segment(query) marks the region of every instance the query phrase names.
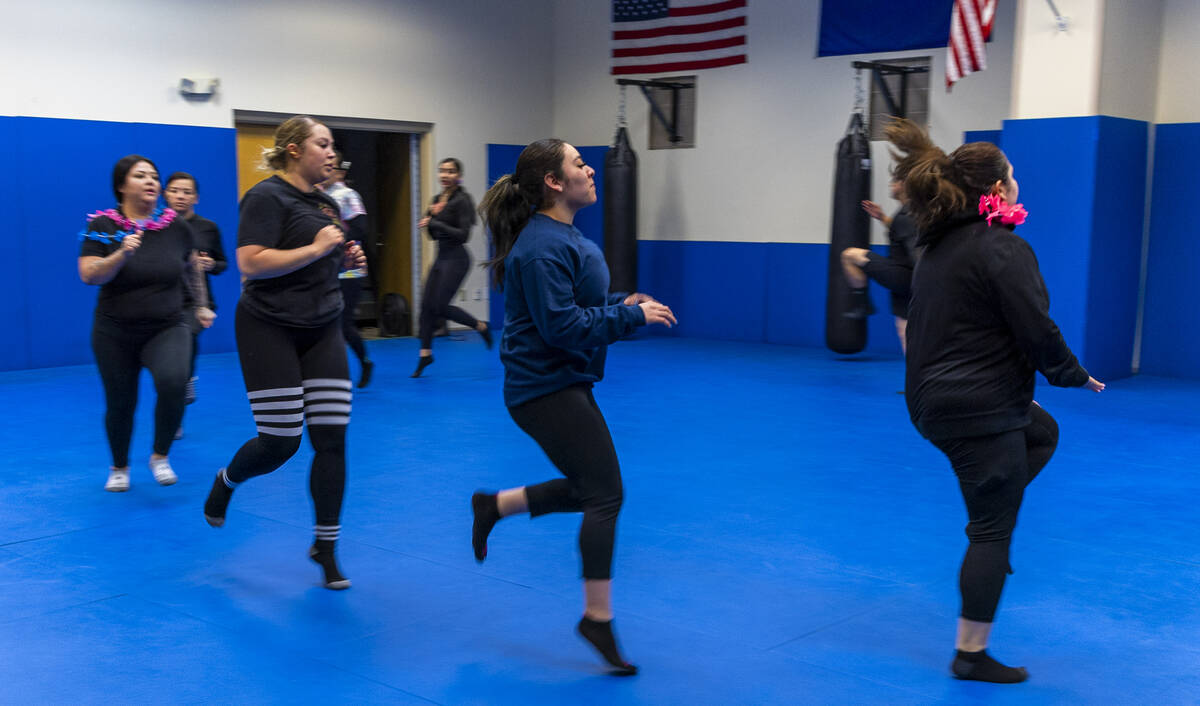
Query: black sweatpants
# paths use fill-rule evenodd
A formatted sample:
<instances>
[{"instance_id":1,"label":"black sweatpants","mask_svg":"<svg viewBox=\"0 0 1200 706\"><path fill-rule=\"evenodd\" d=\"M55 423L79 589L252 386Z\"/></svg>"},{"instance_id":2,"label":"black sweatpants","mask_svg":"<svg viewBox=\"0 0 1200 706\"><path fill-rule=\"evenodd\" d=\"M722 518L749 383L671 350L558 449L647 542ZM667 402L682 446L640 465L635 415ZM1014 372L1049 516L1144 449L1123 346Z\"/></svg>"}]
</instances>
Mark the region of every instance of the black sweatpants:
<instances>
[{"instance_id":1,"label":"black sweatpants","mask_svg":"<svg viewBox=\"0 0 1200 706\"><path fill-rule=\"evenodd\" d=\"M967 533L969 544L961 566L959 580L962 603L961 617L973 621L989 623L993 621L1005 580L1009 570L1009 547L1025 489L1049 461L1058 443L1058 425L1040 405L1034 404L1030 408L1032 423L1025 428L994 435L939 440L934 443L950 460L956 474L968 513Z\"/></svg>"},{"instance_id":2,"label":"black sweatpants","mask_svg":"<svg viewBox=\"0 0 1200 706\"><path fill-rule=\"evenodd\" d=\"M509 409L510 414L519 427L537 442L551 461L565 477L526 487L529 511L532 517L554 512L583 512L579 540L584 579L610 579L617 517L623 501L623 490L618 461L606 422L594 399L590 385L582 384L569 387Z\"/></svg>"},{"instance_id":3,"label":"black sweatpants","mask_svg":"<svg viewBox=\"0 0 1200 706\"><path fill-rule=\"evenodd\" d=\"M235 316L235 331L244 381L258 433L238 450L225 471L230 482L237 483L275 470L299 450L305 421L315 453L310 472L310 491L314 502L317 538L337 540L345 483L345 434L350 415L352 394L340 318L317 328L292 327L260 319L239 304Z\"/></svg>"},{"instance_id":4,"label":"black sweatpants","mask_svg":"<svg viewBox=\"0 0 1200 706\"><path fill-rule=\"evenodd\" d=\"M439 250L438 256L428 274L422 299L419 320L419 330L420 344L423 349L431 349L433 334L440 320L449 320L471 328L477 327L479 321L463 309L449 304L465 278L471 263L470 255L464 247L460 247Z\"/></svg>"},{"instance_id":5,"label":"black sweatpants","mask_svg":"<svg viewBox=\"0 0 1200 706\"><path fill-rule=\"evenodd\" d=\"M92 347L104 388L106 400L105 425L114 467L121 468L128 466L135 408L137 403L140 371L144 367L150 370L157 394L153 453L168 455L183 414L185 393L191 354L191 332L183 321L158 328L145 328L120 324L97 314L94 319L91 339Z\"/></svg>"},{"instance_id":6,"label":"black sweatpants","mask_svg":"<svg viewBox=\"0 0 1200 706\"><path fill-rule=\"evenodd\" d=\"M355 277L351 278L339 278L339 284L343 298L342 331L345 342L354 352L360 363L367 359L365 345L355 322L355 310L361 295L364 277Z\"/></svg>"}]
</instances>

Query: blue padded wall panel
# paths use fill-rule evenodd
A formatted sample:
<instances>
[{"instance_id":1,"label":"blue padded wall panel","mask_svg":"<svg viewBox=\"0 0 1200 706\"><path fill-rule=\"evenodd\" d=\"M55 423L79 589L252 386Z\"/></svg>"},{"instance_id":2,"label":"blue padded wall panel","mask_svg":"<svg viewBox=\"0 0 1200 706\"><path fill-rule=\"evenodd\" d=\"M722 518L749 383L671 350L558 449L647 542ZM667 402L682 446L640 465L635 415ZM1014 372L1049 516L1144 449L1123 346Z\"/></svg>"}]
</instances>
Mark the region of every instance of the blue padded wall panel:
<instances>
[{"instance_id":1,"label":"blue padded wall panel","mask_svg":"<svg viewBox=\"0 0 1200 706\"><path fill-rule=\"evenodd\" d=\"M1085 367L1096 377L1105 381L1132 375L1133 350L1136 325L1145 216L1146 177L1148 149L1148 123L1100 115L1097 148L1098 162L1095 175L1090 256L1088 263L1088 318L1083 349L1086 353Z\"/></svg>"},{"instance_id":2,"label":"blue padded wall panel","mask_svg":"<svg viewBox=\"0 0 1200 706\"><path fill-rule=\"evenodd\" d=\"M206 201L198 210L221 225L228 255L232 260L236 221L236 166L235 133L234 129L21 117L13 119L18 162L63 165L64 180L51 190L33 182L18 186L17 196L27 216L26 236L37 239L46 266L27 285L29 321L28 368L92 362L90 329L98 288L82 284L77 275L78 233L85 227L87 213L116 205L111 186L111 169L117 160L130 153L144 154L156 163L164 179L172 170L192 171L201 181ZM201 339L204 352L233 351L232 314L239 290L237 268L232 268L212 281L221 308L217 325Z\"/></svg>"},{"instance_id":3,"label":"blue padded wall panel","mask_svg":"<svg viewBox=\"0 0 1200 706\"><path fill-rule=\"evenodd\" d=\"M78 234L86 224L86 214L116 205L111 188L111 167L122 156L139 151L133 124L21 117L16 119L16 163L60 165L62 180L49 189L39 183L27 182L19 187L18 196L23 203L29 226L38 225L26 235L38 240L43 266L38 276L30 278L27 289L29 318L30 354L29 367L44 367L92 362L90 343L91 325L98 287L83 285L78 276L77 261L80 245Z\"/></svg>"},{"instance_id":4,"label":"blue padded wall panel","mask_svg":"<svg viewBox=\"0 0 1200 706\"><path fill-rule=\"evenodd\" d=\"M766 342L817 347L824 347L826 285L829 245L825 244L766 243L767 255L765 334Z\"/></svg>"},{"instance_id":5,"label":"blue padded wall panel","mask_svg":"<svg viewBox=\"0 0 1200 706\"><path fill-rule=\"evenodd\" d=\"M1050 296L1050 313L1059 326L1068 344L1087 367L1086 350L1087 294L1094 196L1091 186L1096 180L1099 121L1096 116L1005 121L1003 139L1006 153L1014 168L1014 176L1020 187L1018 199L1029 212L1028 220L1015 231L1033 247Z\"/></svg>"},{"instance_id":6,"label":"blue padded wall panel","mask_svg":"<svg viewBox=\"0 0 1200 706\"><path fill-rule=\"evenodd\" d=\"M7 221L8 232L0 241L0 259L9 264L8 271L0 280L0 326L4 327L4 343L0 347L0 370L22 369L29 367L29 319L27 289L29 276L41 277L57 264L40 257L34 259L28 258L29 248L27 242L33 236L28 225L25 208L18 191L18 175L29 171L10 168L0 171L0 211L9 214ZM18 143L15 118L0 116L0 144L14 145ZM14 161L14 163L26 165L43 163ZM41 232L39 240L45 239L46 233ZM47 188L45 180L38 180Z\"/></svg>"},{"instance_id":7,"label":"blue padded wall panel","mask_svg":"<svg viewBox=\"0 0 1200 706\"><path fill-rule=\"evenodd\" d=\"M1189 255L1196 244L1197 220L1192 192L1197 165L1200 161L1200 123L1162 124L1156 127L1148 262L1141 346L1140 371L1150 374L1200 379L1200 309L1195 305L1197 285L1200 275L1196 257Z\"/></svg>"}]
</instances>

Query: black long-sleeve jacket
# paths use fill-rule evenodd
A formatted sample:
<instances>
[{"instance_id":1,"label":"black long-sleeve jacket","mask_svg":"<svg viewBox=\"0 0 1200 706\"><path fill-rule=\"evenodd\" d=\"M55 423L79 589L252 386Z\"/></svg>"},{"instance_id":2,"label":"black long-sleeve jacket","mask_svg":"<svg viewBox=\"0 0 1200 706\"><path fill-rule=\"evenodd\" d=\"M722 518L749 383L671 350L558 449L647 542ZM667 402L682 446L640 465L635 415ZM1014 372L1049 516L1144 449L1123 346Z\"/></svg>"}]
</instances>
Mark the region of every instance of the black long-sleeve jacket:
<instances>
[{"instance_id":1,"label":"black long-sleeve jacket","mask_svg":"<svg viewBox=\"0 0 1200 706\"><path fill-rule=\"evenodd\" d=\"M473 200L465 190L460 187L453 191L441 212L435 215L431 214L427 229L430 237L439 243L439 252L463 246L469 239L472 227L475 223L476 217Z\"/></svg>"},{"instance_id":2,"label":"black long-sleeve jacket","mask_svg":"<svg viewBox=\"0 0 1200 706\"><path fill-rule=\"evenodd\" d=\"M906 318L911 292L911 284L912 274L920 254L920 249L917 245L919 231L907 208L903 207L895 212L888 230L889 244L888 254L884 256L872 251L867 254L868 262L862 268L864 273L890 291L891 307L893 315Z\"/></svg>"},{"instance_id":3,"label":"black long-sleeve jacket","mask_svg":"<svg viewBox=\"0 0 1200 706\"><path fill-rule=\"evenodd\" d=\"M1031 246L1007 228L987 225L981 216L965 214L933 227L917 241L926 247L914 273L907 331L906 398L912 422L926 438L937 439L993 434L1024 427L1030 423L1028 411L1034 392L1036 371L1040 371L1052 385L1066 387L1083 386L1090 377L1065 342L1055 322L1048 316L1049 298Z\"/></svg>"}]
</instances>

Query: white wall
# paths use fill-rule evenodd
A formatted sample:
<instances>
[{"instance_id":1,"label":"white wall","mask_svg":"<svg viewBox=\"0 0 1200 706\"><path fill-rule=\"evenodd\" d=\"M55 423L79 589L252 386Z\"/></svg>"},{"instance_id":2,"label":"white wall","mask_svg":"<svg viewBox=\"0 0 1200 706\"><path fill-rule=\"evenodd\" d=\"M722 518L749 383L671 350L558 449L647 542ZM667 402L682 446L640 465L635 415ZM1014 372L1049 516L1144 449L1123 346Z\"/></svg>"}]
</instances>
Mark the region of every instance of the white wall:
<instances>
[{"instance_id":1,"label":"white wall","mask_svg":"<svg viewBox=\"0 0 1200 706\"><path fill-rule=\"evenodd\" d=\"M1200 31L1200 3L1196 0L1164 0L1161 47L1158 66L1159 73L1156 122L1163 123L1200 122L1200 92L1197 72L1200 67L1200 42L1196 39Z\"/></svg>"},{"instance_id":2,"label":"white wall","mask_svg":"<svg viewBox=\"0 0 1200 706\"><path fill-rule=\"evenodd\" d=\"M4 89L0 94L0 115L26 116L232 127L234 109L374 118L435 123L433 155L456 155L465 162L465 187L478 199L486 189L486 143L525 143L551 132L552 66L531 52L552 32L547 0L402 0L340 0L334 3L305 0L194 0L189 2L153 0L43 0L39 2L5 3L5 23L10 29L0 47ZM180 77L213 75L222 81L215 100L198 103L186 101L177 92ZM485 239L477 228L471 244L477 263L486 253ZM485 287L485 274L475 268L465 288ZM486 300L464 305L477 316L486 315Z\"/></svg>"},{"instance_id":3,"label":"white wall","mask_svg":"<svg viewBox=\"0 0 1200 706\"><path fill-rule=\"evenodd\" d=\"M1099 107L1100 60L1104 37L1104 0L1056 0L1055 5L1068 21L1068 31L1060 31L1048 3L1020 0L1017 19L1012 109L1014 118L1026 119L1096 115Z\"/></svg>"},{"instance_id":4,"label":"white wall","mask_svg":"<svg viewBox=\"0 0 1200 706\"><path fill-rule=\"evenodd\" d=\"M935 140L947 147L959 145L964 129L999 129L1009 110L1014 8L1003 2L988 51L989 71L966 77L949 95L943 90L945 47L926 51L816 58L820 0L756 0L749 4L749 64L698 72L697 148L653 151L647 150L647 103L636 88L627 89L631 137L639 158L639 235L641 239L828 243L835 147L843 134L854 99L853 60L932 55L931 124ZM614 132L619 90L609 72L609 3L592 0L561 0L554 4L555 47L554 52L554 134L568 141L592 145L610 143ZM886 204L887 160L883 143L875 143L876 196Z\"/></svg>"},{"instance_id":5,"label":"white wall","mask_svg":"<svg viewBox=\"0 0 1200 706\"><path fill-rule=\"evenodd\" d=\"M1163 28L1163 0L1105 0L1103 38L1099 92L1099 114L1155 122L1158 88L1160 46Z\"/></svg>"}]
</instances>

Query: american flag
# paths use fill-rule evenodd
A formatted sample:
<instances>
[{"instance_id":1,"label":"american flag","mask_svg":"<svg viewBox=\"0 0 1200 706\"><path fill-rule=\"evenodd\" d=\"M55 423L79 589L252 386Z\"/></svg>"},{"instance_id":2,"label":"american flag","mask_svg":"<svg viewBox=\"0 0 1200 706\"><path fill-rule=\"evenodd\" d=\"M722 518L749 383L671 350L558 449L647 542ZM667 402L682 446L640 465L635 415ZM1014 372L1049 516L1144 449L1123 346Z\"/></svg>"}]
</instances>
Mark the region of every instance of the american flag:
<instances>
[{"instance_id":1,"label":"american flag","mask_svg":"<svg viewBox=\"0 0 1200 706\"><path fill-rule=\"evenodd\" d=\"M956 81L971 73L986 69L986 58L985 43L988 39L992 30L997 0L955 0L952 11L949 42L947 51L946 86L948 92Z\"/></svg>"},{"instance_id":2,"label":"american flag","mask_svg":"<svg viewBox=\"0 0 1200 706\"><path fill-rule=\"evenodd\" d=\"M612 74L662 73L703 69L747 63L746 10L748 0L613 0L612 29Z\"/></svg>"}]
</instances>

